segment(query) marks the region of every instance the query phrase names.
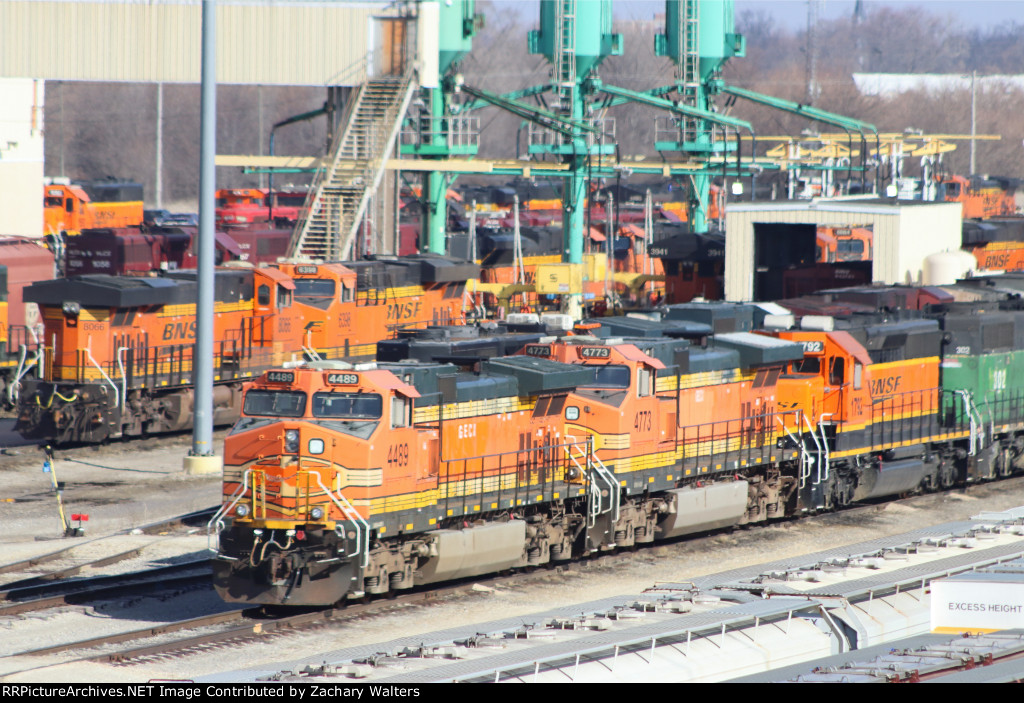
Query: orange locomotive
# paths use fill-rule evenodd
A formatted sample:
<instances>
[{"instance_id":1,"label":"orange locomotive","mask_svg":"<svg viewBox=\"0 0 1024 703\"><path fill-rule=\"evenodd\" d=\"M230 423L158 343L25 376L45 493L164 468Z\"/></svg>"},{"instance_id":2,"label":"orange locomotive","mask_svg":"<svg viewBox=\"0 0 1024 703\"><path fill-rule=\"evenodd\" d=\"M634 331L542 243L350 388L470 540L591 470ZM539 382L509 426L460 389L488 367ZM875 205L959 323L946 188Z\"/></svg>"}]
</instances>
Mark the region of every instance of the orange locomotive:
<instances>
[{"instance_id":1,"label":"orange locomotive","mask_svg":"<svg viewBox=\"0 0 1024 703\"><path fill-rule=\"evenodd\" d=\"M712 348L692 347L683 339L641 343L654 353L675 358L672 367L630 344L611 344L587 336L528 345L522 355L481 361L478 371L459 371L451 365L407 362L374 368L341 368L320 364L269 372L248 388L242 418L225 441L224 505L210 527L219 533L214 585L227 601L314 605L514 567L564 560L583 554L782 514L797 485L796 465L799 448L778 446L788 433L800 433L800 408L778 409L773 405L785 361L804 356L800 344L744 334L721 336Z\"/></svg>"},{"instance_id":2,"label":"orange locomotive","mask_svg":"<svg viewBox=\"0 0 1024 703\"><path fill-rule=\"evenodd\" d=\"M42 378L25 384L19 402L16 429L25 436L59 443L103 441L108 438L184 430L191 426L191 383L196 291L195 272L173 272L155 279L96 275L38 283L26 290L25 299L39 304L45 330ZM217 271L215 300L214 421L220 425L238 418L242 382L272 367L306 358L373 359L377 340L391 338L401 329L429 324L462 322L464 281L476 268L438 257L421 257L404 262L366 261L343 264L295 264L253 269L222 269Z\"/></svg>"},{"instance_id":3,"label":"orange locomotive","mask_svg":"<svg viewBox=\"0 0 1024 703\"><path fill-rule=\"evenodd\" d=\"M73 184L66 179L50 179L44 186L44 235L75 234L89 228L113 228L137 226L143 222L144 208L141 184L104 182Z\"/></svg>"},{"instance_id":4,"label":"orange locomotive","mask_svg":"<svg viewBox=\"0 0 1024 703\"><path fill-rule=\"evenodd\" d=\"M524 347L520 355L480 361L476 371L460 371L449 364L407 362L360 368L316 364L268 372L248 389L241 419L225 442L224 502L211 527L219 538L214 567L216 589L228 601L305 605L326 604L420 584L567 559L597 551L728 526L840 507L852 501L953 484L971 462L977 429L951 408L938 385L940 334L936 321L921 320L753 334L739 317L727 324L721 306L691 306L666 323L605 320L599 334L625 330L643 336L619 340L586 336L541 339ZM662 332L685 339L645 337L660 324ZM742 330L711 335L712 328Z\"/></svg>"}]
</instances>

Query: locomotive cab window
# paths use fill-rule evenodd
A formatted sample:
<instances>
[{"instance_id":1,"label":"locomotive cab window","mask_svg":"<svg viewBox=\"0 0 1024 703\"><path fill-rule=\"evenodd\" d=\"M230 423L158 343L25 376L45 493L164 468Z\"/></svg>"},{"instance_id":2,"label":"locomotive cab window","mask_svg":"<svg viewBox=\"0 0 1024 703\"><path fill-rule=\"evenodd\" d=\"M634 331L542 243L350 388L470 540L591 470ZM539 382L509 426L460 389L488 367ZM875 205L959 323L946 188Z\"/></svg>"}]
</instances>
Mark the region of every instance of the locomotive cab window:
<instances>
[{"instance_id":1,"label":"locomotive cab window","mask_svg":"<svg viewBox=\"0 0 1024 703\"><path fill-rule=\"evenodd\" d=\"M854 390L858 390L862 387L862 383L863 365L861 363L854 361L853 384Z\"/></svg>"},{"instance_id":2,"label":"locomotive cab window","mask_svg":"<svg viewBox=\"0 0 1024 703\"><path fill-rule=\"evenodd\" d=\"M289 307L291 304L292 294L290 290L281 285L277 285L277 306L279 309Z\"/></svg>"},{"instance_id":3,"label":"locomotive cab window","mask_svg":"<svg viewBox=\"0 0 1024 703\"><path fill-rule=\"evenodd\" d=\"M296 296L323 297L333 297L335 290L335 281L328 279L299 278L294 281Z\"/></svg>"},{"instance_id":4,"label":"locomotive cab window","mask_svg":"<svg viewBox=\"0 0 1024 703\"><path fill-rule=\"evenodd\" d=\"M793 362L792 367L792 373L811 374L818 374L821 370L820 360L815 357L805 357L803 360Z\"/></svg>"},{"instance_id":5,"label":"locomotive cab window","mask_svg":"<svg viewBox=\"0 0 1024 703\"><path fill-rule=\"evenodd\" d=\"M841 385L844 383L845 367L845 360L841 357L834 357L830 360L829 373L829 384L834 385Z\"/></svg>"},{"instance_id":6,"label":"locomotive cab window","mask_svg":"<svg viewBox=\"0 0 1024 703\"><path fill-rule=\"evenodd\" d=\"M630 383L630 371L628 366L616 365L594 366L595 377L591 387L604 388L616 388L625 389L629 387Z\"/></svg>"},{"instance_id":7,"label":"locomotive cab window","mask_svg":"<svg viewBox=\"0 0 1024 703\"><path fill-rule=\"evenodd\" d=\"M391 401L391 424L392 428L410 427L411 403L409 399L399 395L394 395Z\"/></svg>"},{"instance_id":8,"label":"locomotive cab window","mask_svg":"<svg viewBox=\"0 0 1024 703\"><path fill-rule=\"evenodd\" d=\"M340 294L340 302L350 302L354 299L353 290L350 286L343 282L342 283Z\"/></svg>"},{"instance_id":9,"label":"locomotive cab window","mask_svg":"<svg viewBox=\"0 0 1024 703\"><path fill-rule=\"evenodd\" d=\"M652 391L652 382L653 372L648 368L642 366L638 368L638 380L637 391L639 397L646 397L651 395Z\"/></svg>"},{"instance_id":10,"label":"locomotive cab window","mask_svg":"<svg viewBox=\"0 0 1024 703\"><path fill-rule=\"evenodd\" d=\"M859 256L863 255L865 247L863 242L859 240L845 239L840 239L837 243L837 253L841 255L854 256Z\"/></svg>"},{"instance_id":11,"label":"locomotive cab window","mask_svg":"<svg viewBox=\"0 0 1024 703\"><path fill-rule=\"evenodd\" d=\"M270 288L266 285L260 285L257 294L257 303L262 306L268 306L270 303Z\"/></svg>"},{"instance_id":12,"label":"locomotive cab window","mask_svg":"<svg viewBox=\"0 0 1024 703\"><path fill-rule=\"evenodd\" d=\"M382 397L378 394L348 393L316 392L313 397L313 416L319 418L358 419L380 419L382 415L383 403Z\"/></svg>"},{"instance_id":13,"label":"locomotive cab window","mask_svg":"<svg viewBox=\"0 0 1024 703\"><path fill-rule=\"evenodd\" d=\"M306 403L306 394L298 391L282 391L250 390L245 396L243 411L247 415L278 417L300 417L304 414Z\"/></svg>"}]
</instances>

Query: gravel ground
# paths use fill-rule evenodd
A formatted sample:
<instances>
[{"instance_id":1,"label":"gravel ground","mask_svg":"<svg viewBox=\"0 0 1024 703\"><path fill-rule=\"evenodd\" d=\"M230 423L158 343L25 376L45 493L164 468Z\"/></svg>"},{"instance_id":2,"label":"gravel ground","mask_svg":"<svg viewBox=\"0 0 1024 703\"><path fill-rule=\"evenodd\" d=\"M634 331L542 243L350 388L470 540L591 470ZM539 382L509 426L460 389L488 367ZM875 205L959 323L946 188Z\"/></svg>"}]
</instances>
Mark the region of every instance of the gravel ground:
<instances>
[{"instance_id":1,"label":"gravel ground","mask_svg":"<svg viewBox=\"0 0 1024 703\"><path fill-rule=\"evenodd\" d=\"M981 512L1024 505L1024 478L958 492L921 497L869 511L824 516L762 528L735 531L592 560L564 569L538 572L512 587L480 590L427 606L405 606L340 624L240 645L226 645L183 657L126 665L66 661L71 655L42 658L11 657L0 659L0 680L12 682L109 681L137 682L153 678L190 678L257 666L274 669L278 662L435 630L461 623L467 625L518 616L607 597L637 593L658 582L680 581L766 561L798 557L809 552L891 535L942 522L964 519ZM88 537L82 540L82 555L101 549L97 537L216 504L219 493L219 477L189 477L181 469L189 444L181 438L58 452L56 465L59 478L67 484L64 495L68 512L89 512ZM224 610L211 589L174 594L163 600L113 602L94 608L72 607L21 616L0 624L0 654L77 639L140 628L150 623ZM0 456L4 485L0 513L4 531L0 544L0 564L66 547L70 540L61 538L49 476L41 473L42 453L27 447L17 456ZM151 537L127 535L103 542L111 554L145 543L143 557L110 569L119 571L202 554L204 535Z\"/></svg>"},{"instance_id":2,"label":"gravel ground","mask_svg":"<svg viewBox=\"0 0 1024 703\"><path fill-rule=\"evenodd\" d=\"M90 519L82 524L87 539L120 531L180 514L212 506L219 502L219 476L186 476L183 470L183 462L189 448L188 440L179 438L115 444L56 452L54 467L58 480L64 482L63 500L66 514L86 513ZM42 471L44 454L35 447L23 447L0 456L0 474L3 478L0 490L0 524L4 525L0 545L0 564L64 548L69 543L62 535L56 499L51 483L51 475Z\"/></svg>"}]
</instances>

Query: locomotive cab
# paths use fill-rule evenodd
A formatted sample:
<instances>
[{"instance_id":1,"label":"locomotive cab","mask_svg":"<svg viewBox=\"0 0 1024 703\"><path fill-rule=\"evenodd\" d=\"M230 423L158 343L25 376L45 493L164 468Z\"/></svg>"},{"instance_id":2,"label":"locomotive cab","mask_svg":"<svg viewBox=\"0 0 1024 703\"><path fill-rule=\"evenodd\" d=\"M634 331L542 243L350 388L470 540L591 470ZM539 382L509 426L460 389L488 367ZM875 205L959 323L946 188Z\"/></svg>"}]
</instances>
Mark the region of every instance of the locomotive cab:
<instances>
[{"instance_id":1,"label":"locomotive cab","mask_svg":"<svg viewBox=\"0 0 1024 703\"><path fill-rule=\"evenodd\" d=\"M661 361L645 354L632 344L608 344L589 337L569 337L558 343L527 345L522 353L529 356L547 357L562 362L594 367L593 381L583 385L569 397L566 408L567 432L593 436L596 450L630 450L633 454L642 446L654 451L658 442L675 439L669 433L675 422L675 405L656 395L656 373L666 367Z\"/></svg>"},{"instance_id":2,"label":"locomotive cab","mask_svg":"<svg viewBox=\"0 0 1024 703\"><path fill-rule=\"evenodd\" d=\"M415 479L412 473L420 446L412 422L412 403L419 393L384 370L358 368L342 362L318 362L308 366L267 372L245 392L242 417L225 440L224 503L216 521L220 543L214 563L215 585L223 598L229 601L302 604L331 603L357 578L369 546L371 505L376 487ZM386 433L388 442L375 440Z\"/></svg>"},{"instance_id":3,"label":"locomotive cab","mask_svg":"<svg viewBox=\"0 0 1024 703\"><path fill-rule=\"evenodd\" d=\"M356 274L345 266L338 264L277 264L275 267L291 277L294 284L293 301L303 314L303 344L306 349L313 350L322 358L331 358L350 355L351 345L349 341L357 333L354 327ZM340 344L332 340L341 340Z\"/></svg>"},{"instance_id":4,"label":"locomotive cab","mask_svg":"<svg viewBox=\"0 0 1024 703\"><path fill-rule=\"evenodd\" d=\"M864 422L863 413L865 406L871 407L865 369L871 365L871 360L864 348L848 332L792 331L779 333L779 337L800 343L804 350L804 358L790 363L788 377L791 382L796 377L809 377L816 379L810 389L805 384L789 383L784 386L794 397L786 398L784 402L802 409L812 426L817 426L822 422Z\"/></svg>"}]
</instances>

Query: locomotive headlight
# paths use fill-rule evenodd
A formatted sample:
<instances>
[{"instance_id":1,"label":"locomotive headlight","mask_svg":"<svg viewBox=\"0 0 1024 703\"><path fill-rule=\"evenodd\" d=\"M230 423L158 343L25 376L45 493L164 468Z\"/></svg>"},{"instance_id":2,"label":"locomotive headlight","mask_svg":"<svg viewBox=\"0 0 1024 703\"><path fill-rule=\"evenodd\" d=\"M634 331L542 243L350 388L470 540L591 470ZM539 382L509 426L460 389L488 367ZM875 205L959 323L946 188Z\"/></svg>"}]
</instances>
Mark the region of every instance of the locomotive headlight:
<instances>
[{"instance_id":1,"label":"locomotive headlight","mask_svg":"<svg viewBox=\"0 0 1024 703\"><path fill-rule=\"evenodd\" d=\"M249 508L245 505L238 505L235 510L235 514L239 517L244 518L249 514Z\"/></svg>"},{"instance_id":2,"label":"locomotive headlight","mask_svg":"<svg viewBox=\"0 0 1024 703\"><path fill-rule=\"evenodd\" d=\"M321 519L324 515L324 511L319 507L315 507L311 509L309 514L312 519L317 520Z\"/></svg>"},{"instance_id":3,"label":"locomotive headlight","mask_svg":"<svg viewBox=\"0 0 1024 703\"><path fill-rule=\"evenodd\" d=\"M80 312L81 307L79 303L74 301L67 301L62 304L62 310L65 315L70 316L78 316Z\"/></svg>"},{"instance_id":4,"label":"locomotive headlight","mask_svg":"<svg viewBox=\"0 0 1024 703\"><path fill-rule=\"evenodd\" d=\"M296 453L299 449L299 431L296 429L290 429L285 431L284 438L284 451L288 453Z\"/></svg>"}]
</instances>

